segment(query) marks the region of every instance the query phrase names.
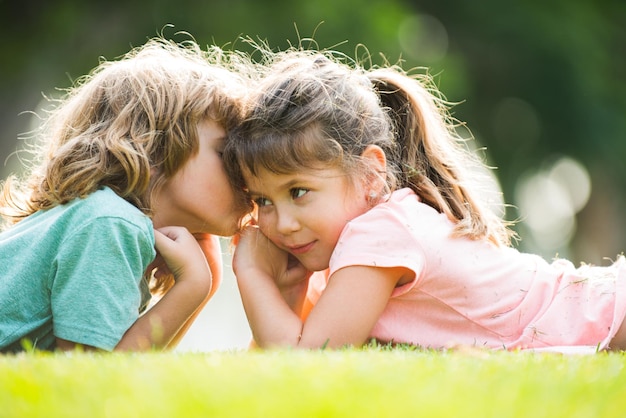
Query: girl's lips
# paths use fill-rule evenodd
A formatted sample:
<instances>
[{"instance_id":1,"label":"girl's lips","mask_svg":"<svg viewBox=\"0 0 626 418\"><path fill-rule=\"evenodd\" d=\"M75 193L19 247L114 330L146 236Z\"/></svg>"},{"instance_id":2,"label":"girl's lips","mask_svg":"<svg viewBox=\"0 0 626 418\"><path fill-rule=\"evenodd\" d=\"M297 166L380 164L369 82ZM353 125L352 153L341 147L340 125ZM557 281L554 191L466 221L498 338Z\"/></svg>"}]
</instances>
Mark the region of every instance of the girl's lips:
<instances>
[{"instance_id":1,"label":"girl's lips","mask_svg":"<svg viewBox=\"0 0 626 418\"><path fill-rule=\"evenodd\" d=\"M307 244L299 246L292 247L288 247L290 252L294 255L299 255L307 252L314 246L315 242L316 241L314 241Z\"/></svg>"}]
</instances>

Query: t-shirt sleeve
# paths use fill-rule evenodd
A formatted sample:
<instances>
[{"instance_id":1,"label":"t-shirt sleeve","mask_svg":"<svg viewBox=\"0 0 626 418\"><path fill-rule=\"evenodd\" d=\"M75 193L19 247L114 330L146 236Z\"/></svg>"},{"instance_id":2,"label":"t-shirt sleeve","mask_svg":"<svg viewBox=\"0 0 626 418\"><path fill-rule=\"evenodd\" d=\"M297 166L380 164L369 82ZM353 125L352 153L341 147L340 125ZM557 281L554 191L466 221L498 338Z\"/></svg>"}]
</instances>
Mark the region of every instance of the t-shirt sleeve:
<instances>
[{"instance_id":1,"label":"t-shirt sleeve","mask_svg":"<svg viewBox=\"0 0 626 418\"><path fill-rule=\"evenodd\" d=\"M339 269L354 265L378 267L404 267L413 272L415 276L412 281L394 290L392 297L407 292L416 284L424 268L424 253L421 249L421 245L416 241L410 230L401 219L383 209L374 208L364 215L348 223L342 232L337 245L330 261L329 272L330 276Z\"/></svg>"},{"instance_id":2,"label":"t-shirt sleeve","mask_svg":"<svg viewBox=\"0 0 626 418\"><path fill-rule=\"evenodd\" d=\"M145 270L154 257L154 238L152 228L143 227L119 218L111 217L95 218L67 237L59 246L58 254L54 262L53 275L49 282L51 297L53 324L53 331L56 337L106 350L112 350L118 343L123 335L138 317L141 300L140 283Z\"/></svg>"}]
</instances>

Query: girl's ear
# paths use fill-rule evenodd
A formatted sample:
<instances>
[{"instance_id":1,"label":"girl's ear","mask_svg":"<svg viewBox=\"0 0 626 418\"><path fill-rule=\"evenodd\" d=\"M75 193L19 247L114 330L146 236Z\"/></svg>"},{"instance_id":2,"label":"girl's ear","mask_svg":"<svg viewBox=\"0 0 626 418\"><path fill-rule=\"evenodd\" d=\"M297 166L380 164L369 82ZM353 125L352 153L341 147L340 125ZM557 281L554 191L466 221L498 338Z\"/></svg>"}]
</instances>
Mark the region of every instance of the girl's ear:
<instances>
[{"instance_id":1,"label":"girl's ear","mask_svg":"<svg viewBox=\"0 0 626 418\"><path fill-rule=\"evenodd\" d=\"M383 150L378 145L368 145L361 155L362 159L368 168L368 174L366 177L366 183L364 186L368 196L366 197L371 204L375 204L385 193L387 184L386 177L386 156Z\"/></svg>"},{"instance_id":2,"label":"girl's ear","mask_svg":"<svg viewBox=\"0 0 626 418\"><path fill-rule=\"evenodd\" d=\"M361 156L371 169L373 171L378 173L382 173L386 172L386 156L383 150L379 146L375 145L368 145L363 152Z\"/></svg>"}]
</instances>

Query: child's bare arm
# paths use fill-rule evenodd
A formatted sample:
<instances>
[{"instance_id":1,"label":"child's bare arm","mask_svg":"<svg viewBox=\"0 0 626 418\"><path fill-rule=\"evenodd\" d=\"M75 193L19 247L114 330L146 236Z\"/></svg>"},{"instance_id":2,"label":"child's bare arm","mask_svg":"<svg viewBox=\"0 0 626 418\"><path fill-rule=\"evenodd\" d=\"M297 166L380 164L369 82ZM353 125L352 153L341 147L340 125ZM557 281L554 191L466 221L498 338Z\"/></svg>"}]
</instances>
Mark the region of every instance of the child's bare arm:
<instances>
[{"instance_id":1,"label":"child's bare arm","mask_svg":"<svg viewBox=\"0 0 626 418\"><path fill-rule=\"evenodd\" d=\"M184 228L178 227L168 227L155 230L156 248L165 260L176 281L174 285L151 309L138 319L124 335L115 350L144 350L152 348L165 348L172 342L206 300L211 291L212 283L211 271L206 258L195 237Z\"/></svg>"},{"instance_id":2,"label":"child's bare arm","mask_svg":"<svg viewBox=\"0 0 626 418\"><path fill-rule=\"evenodd\" d=\"M223 268L221 248L219 237L208 234L194 234L200 247L206 258L212 275L212 283L211 290L205 299L196 310L193 315L189 318L170 342L167 348L173 348L177 346L198 316L206 304L218 289L223 277Z\"/></svg>"},{"instance_id":3,"label":"child's bare arm","mask_svg":"<svg viewBox=\"0 0 626 418\"><path fill-rule=\"evenodd\" d=\"M261 347L336 348L347 345L357 346L364 343L387 303L394 287L407 272L402 268L381 268L361 266L346 267L334 273L323 294L307 316L294 308L293 301L305 302L302 292L302 275L294 270L285 253L272 244L260 231L249 229L243 236L237 248L233 264L246 314L256 343ZM290 302L284 291L287 283L298 296Z\"/></svg>"},{"instance_id":4,"label":"child's bare arm","mask_svg":"<svg viewBox=\"0 0 626 418\"><path fill-rule=\"evenodd\" d=\"M301 315L307 292L309 279L311 275L297 259L277 247L255 227L249 227L238 236L236 251L233 258L233 267L237 276L248 270L262 270L274 279L275 286L288 306L297 314Z\"/></svg>"}]
</instances>

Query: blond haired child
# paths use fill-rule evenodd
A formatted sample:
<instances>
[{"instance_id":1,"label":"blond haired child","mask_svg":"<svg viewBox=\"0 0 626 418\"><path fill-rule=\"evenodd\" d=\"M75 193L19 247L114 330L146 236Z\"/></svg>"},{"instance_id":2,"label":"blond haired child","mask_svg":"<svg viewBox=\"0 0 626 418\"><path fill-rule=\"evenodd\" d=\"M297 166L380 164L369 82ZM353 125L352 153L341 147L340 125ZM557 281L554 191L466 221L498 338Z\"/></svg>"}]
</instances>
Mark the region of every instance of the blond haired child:
<instances>
[{"instance_id":1,"label":"blond haired child","mask_svg":"<svg viewBox=\"0 0 626 418\"><path fill-rule=\"evenodd\" d=\"M0 206L8 227L0 234L0 351L15 352L26 348L46 350L82 348L108 350L140 350L174 346L218 284L221 272L219 241L214 235L232 236L249 207L234 193L220 160L227 130L238 123L247 86L243 57L217 48L202 49L193 41L177 43L156 37L117 60L105 61L71 87L47 117L40 130L38 153L30 171L21 181L13 176L5 181ZM153 292L163 297L142 315Z\"/></svg>"}]
</instances>

